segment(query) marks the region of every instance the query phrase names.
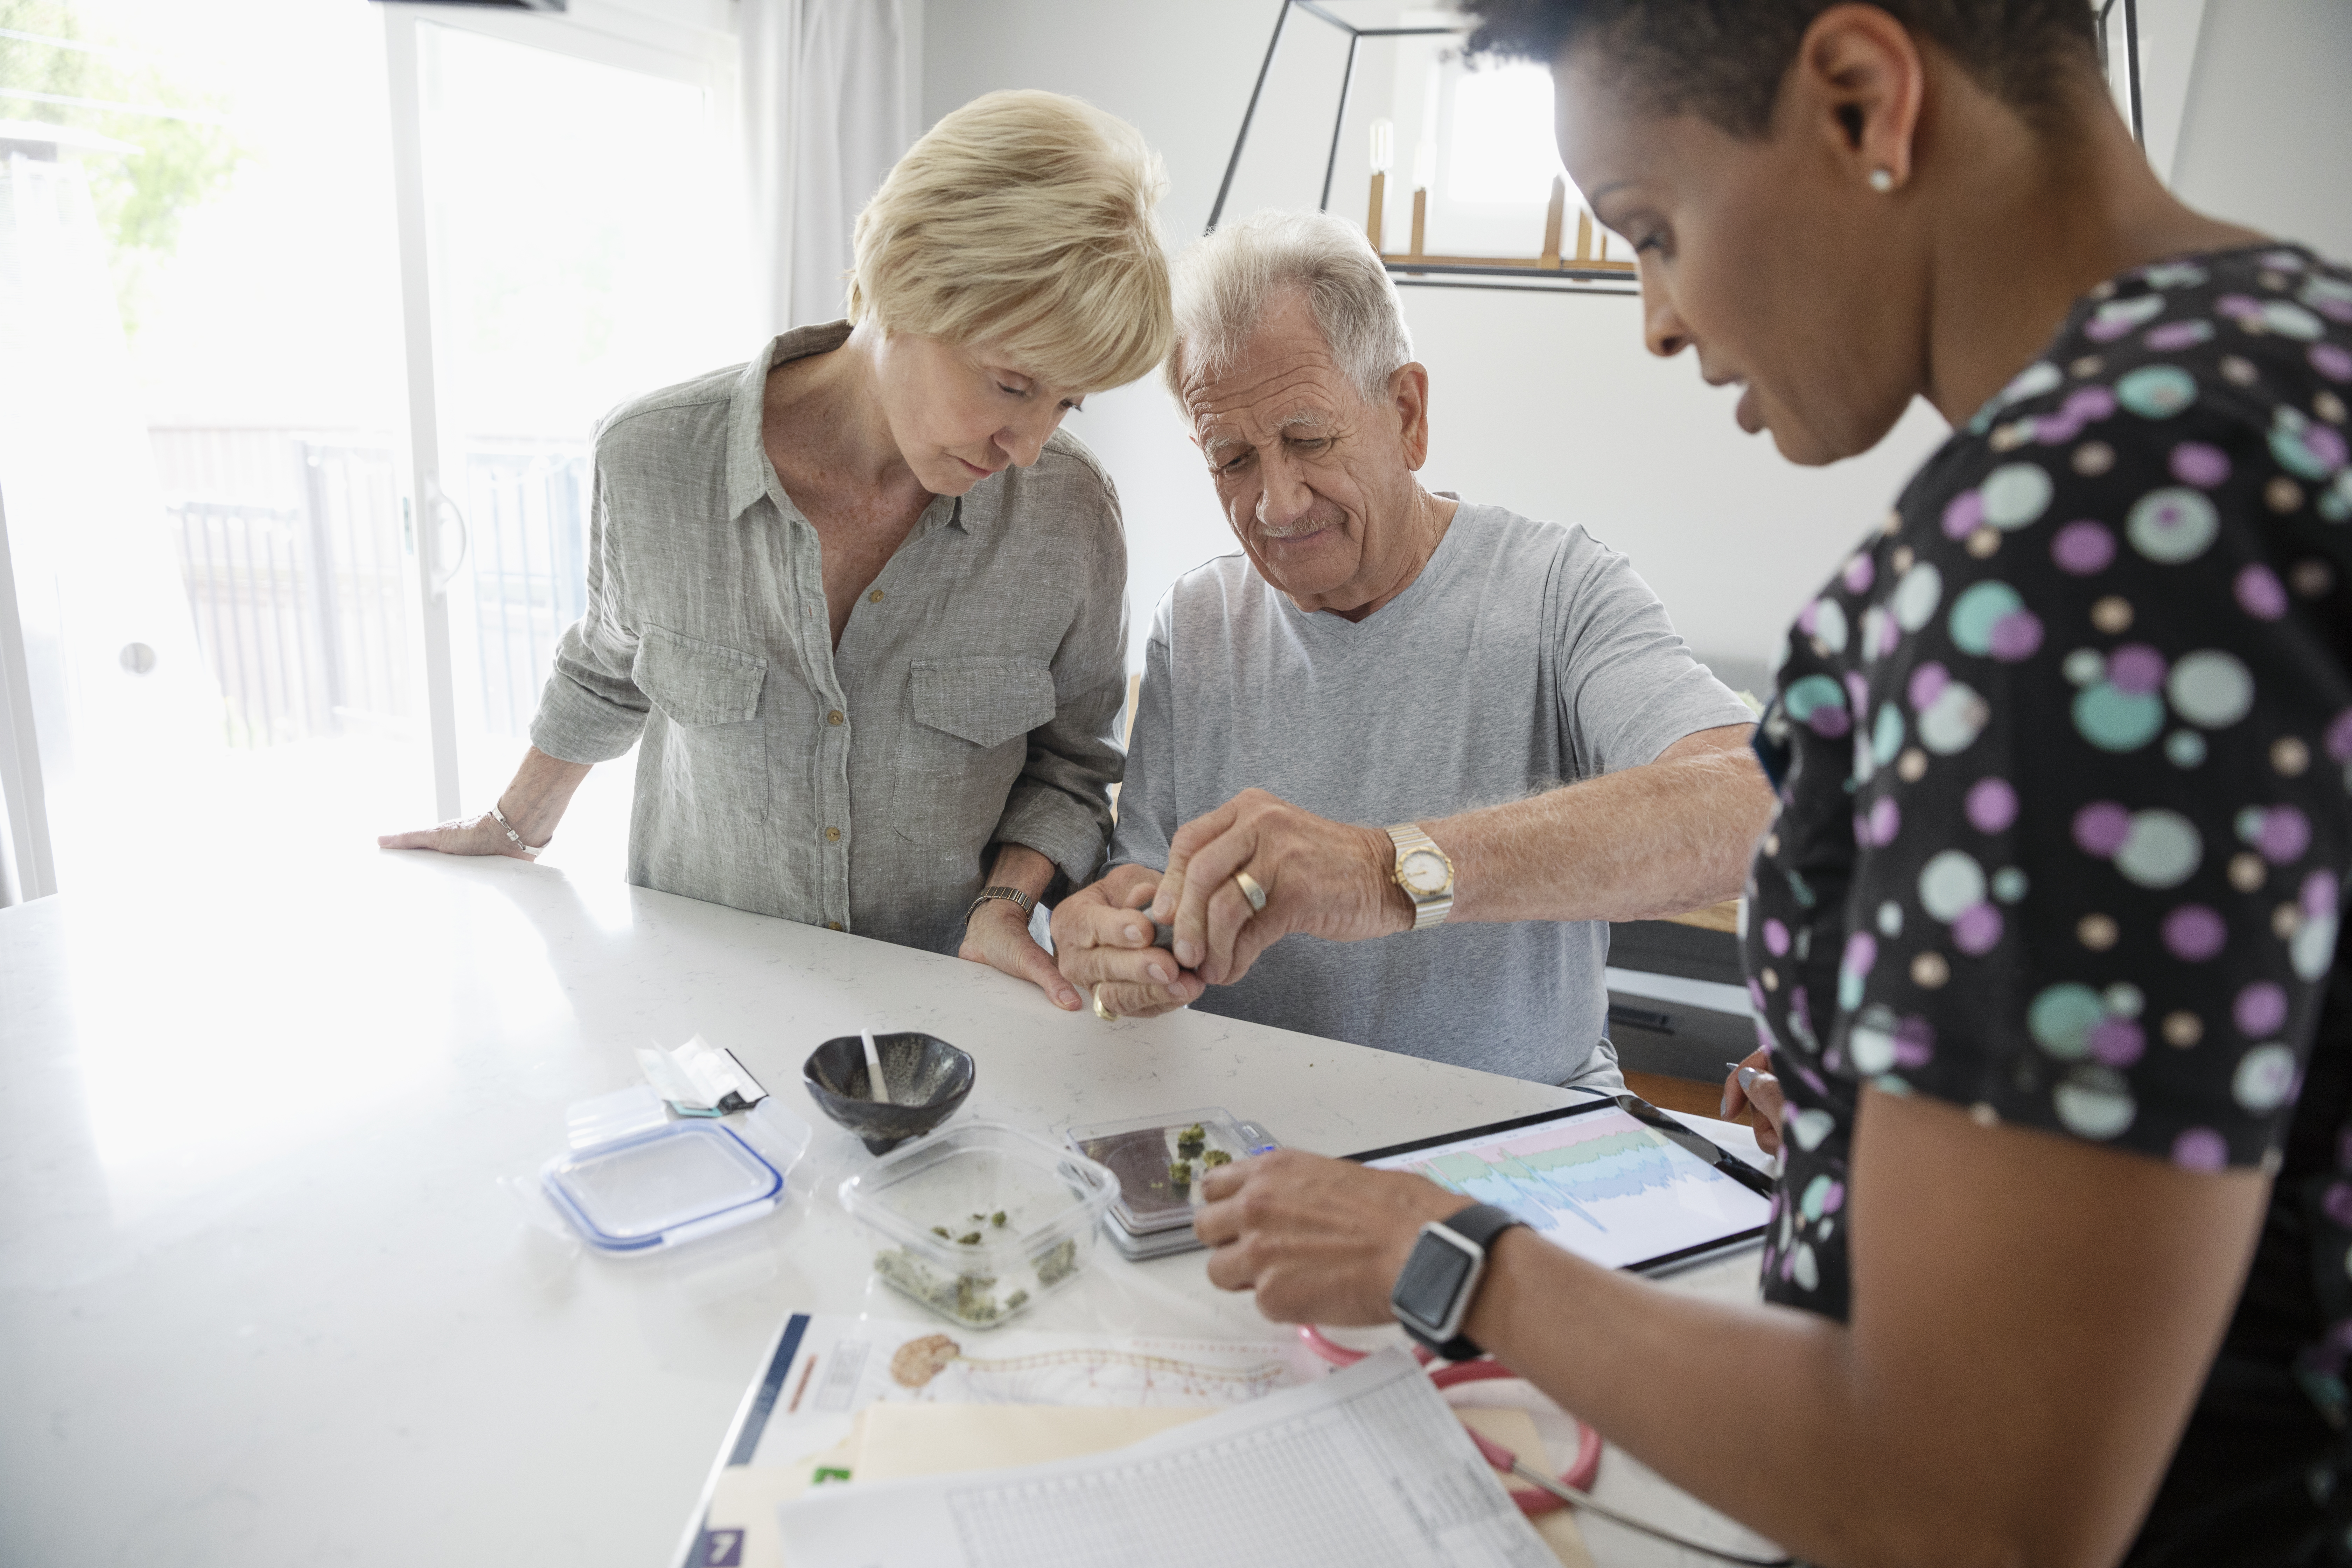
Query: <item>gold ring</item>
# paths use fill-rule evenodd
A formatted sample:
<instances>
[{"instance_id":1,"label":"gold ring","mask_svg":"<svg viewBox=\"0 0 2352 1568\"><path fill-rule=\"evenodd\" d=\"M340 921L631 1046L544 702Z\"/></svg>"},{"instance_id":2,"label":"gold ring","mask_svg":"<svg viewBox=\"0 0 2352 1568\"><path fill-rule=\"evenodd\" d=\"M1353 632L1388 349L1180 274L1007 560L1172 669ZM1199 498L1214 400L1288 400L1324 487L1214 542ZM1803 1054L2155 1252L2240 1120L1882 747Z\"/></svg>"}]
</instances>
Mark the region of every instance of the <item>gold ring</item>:
<instances>
[{"instance_id":1,"label":"gold ring","mask_svg":"<svg viewBox=\"0 0 2352 1568\"><path fill-rule=\"evenodd\" d=\"M1109 1011L1104 1005L1100 996L1100 983L1091 988L1091 996L1093 1012L1097 1018L1105 1022L1117 1022L1120 1016Z\"/></svg>"},{"instance_id":2,"label":"gold ring","mask_svg":"<svg viewBox=\"0 0 2352 1568\"><path fill-rule=\"evenodd\" d=\"M1264 888L1245 871L1234 872L1233 879L1251 906L1254 912L1262 912L1265 906L1268 895Z\"/></svg>"}]
</instances>

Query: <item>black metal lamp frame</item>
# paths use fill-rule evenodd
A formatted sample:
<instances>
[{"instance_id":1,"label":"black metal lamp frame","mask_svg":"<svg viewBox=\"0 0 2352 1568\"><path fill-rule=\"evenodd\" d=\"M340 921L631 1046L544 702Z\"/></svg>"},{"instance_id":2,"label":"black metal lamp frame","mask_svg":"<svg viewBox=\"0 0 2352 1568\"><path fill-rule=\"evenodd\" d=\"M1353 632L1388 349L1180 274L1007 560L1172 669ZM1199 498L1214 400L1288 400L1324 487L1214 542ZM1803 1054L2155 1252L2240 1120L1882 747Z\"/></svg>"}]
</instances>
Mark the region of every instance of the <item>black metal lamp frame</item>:
<instances>
[{"instance_id":1,"label":"black metal lamp frame","mask_svg":"<svg viewBox=\"0 0 2352 1568\"><path fill-rule=\"evenodd\" d=\"M1204 232L1213 234L1221 219L1248 141L1257 107L1293 9L1303 11L1349 35L1349 47L1318 208L1327 212L1361 40L1367 37L1459 37L1470 30L1465 26L1363 27L1332 13L1318 0L1283 0ZM1458 261L1406 263L1382 258L1398 283L1433 286L1516 287L1524 290L1622 295L1634 292L1623 270L1564 267L1538 271L1526 267L1469 265ZM2108 20L2118 3L2124 14L2130 126L2137 142L2146 146L2137 0L2100 0L2095 21L2102 70L2109 69Z\"/></svg>"},{"instance_id":2,"label":"black metal lamp frame","mask_svg":"<svg viewBox=\"0 0 2352 1568\"><path fill-rule=\"evenodd\" d=\"M1469 26L1363 27L1336 15L1317 0L1283 0L1204 233L1213 233L1219 225L1248 140L1258 104L1293 9L1305 12L1349 35L1348 54L1318 208L1327 212L1361 41L1366 37L1464 37ZM1514 287L1523 290L1623 295L1637 292L1624 269L1580 268L1570 265L1537 270L1527 266L1482 266L1455 260L1444 262L1403 261L1382 258L1398 284L1444 287Z\"/></svg>"}]
</instances>

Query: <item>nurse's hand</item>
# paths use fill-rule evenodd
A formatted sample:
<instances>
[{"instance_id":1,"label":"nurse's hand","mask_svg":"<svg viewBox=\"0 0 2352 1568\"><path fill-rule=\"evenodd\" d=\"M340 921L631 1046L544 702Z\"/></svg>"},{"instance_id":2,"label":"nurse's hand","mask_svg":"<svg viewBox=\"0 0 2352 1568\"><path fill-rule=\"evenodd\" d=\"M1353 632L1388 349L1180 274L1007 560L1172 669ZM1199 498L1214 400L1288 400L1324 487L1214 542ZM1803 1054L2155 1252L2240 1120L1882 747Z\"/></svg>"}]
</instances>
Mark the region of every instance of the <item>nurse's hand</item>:
<instances>
[{"instance_id":1,"label":"nurse's hand","mask_svg":"<svg viewBox=\"0 0 2352 1568\"><path fill-rule=\"evenodd\" d=\"M1751 1105L1758 1113L1753 1131L1760 1150L1767 1155L1778 1154L1781 1146L1780 1130L1787 1110L1777 1076L1772 1072L1769 1053L1760 1047L1743 1059L1727 1079L1721 1108L1723 1120L1732 1120Z\"/></svg>"},{"instance_id":2,"label":"nurse's hand","mask_svg":"<svg viewBox=\"0 0 2352 1568\"><path fill-rule=\"evenodd\" d=\"M1066 898L1054 910L1052 930L1056 959L1063 976L1116 1016L1152 1016L1190 1004L1206 988L1200 977L1181 968L1171 952L1155 945L1153 922L1143 908L1153 900L1159 875L1144 866L1118 866L1099 881Z\"/></svg>"},{"instance_id":3,"label":"nurse's hand","mask_svg":"<svg viewBox=\"0 0 2352 1568\"><path fill-rule=\"evenodd\" d=\"M1382 1171L1293 1150L1283 1150L1211 1170L1202 1181L1203 1205L1195 1215L1195 1231L1211 1250L1207 1270L1211 1282L1227 1290L1255 1289L1260 1311L1273 1321L1365 1325L1391 1321L1390 1294L1423 1223L1445 1218L1470 1205L1472 1201L1412 1173Z\"/></svg>"},{"instance_id":4,"label":"nurse's hand","mask_svg":"<svg viewBox=\"0 0 2352 1568\"><path fill-rule=\"evenodd\" d=\"M1054 958L1031 938L1027 918L1017 905L1004 899L992 899L981 904L971 914L957 955L961 959L989 965L1006 974L1035 984L1058 1007L1074 1012L1083 1005L1082 997L1056 968Z\"/></svg>"}]
</instances>

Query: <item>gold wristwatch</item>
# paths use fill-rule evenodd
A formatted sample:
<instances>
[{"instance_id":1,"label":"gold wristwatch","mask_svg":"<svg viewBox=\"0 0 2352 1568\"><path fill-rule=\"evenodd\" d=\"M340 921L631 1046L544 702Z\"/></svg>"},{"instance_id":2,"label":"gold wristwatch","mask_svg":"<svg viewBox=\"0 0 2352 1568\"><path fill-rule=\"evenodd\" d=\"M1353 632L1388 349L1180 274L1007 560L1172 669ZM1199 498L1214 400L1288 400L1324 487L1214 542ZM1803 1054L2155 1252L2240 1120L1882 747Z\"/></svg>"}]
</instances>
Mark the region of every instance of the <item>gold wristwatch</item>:
<instances>
[{"instance_id":1,"label":"gold wristwatch","mask_svg":"<svg viewBox=\"0 0 2352 1568\"><path fill-rule=\"evenodd\" d=\"M1414 931L1440 924L1449 916L1454 900L1454 868L1449 857L1417 826L1408 823L1389 826L1386 830L1396 848L1391 880L1404 891L1414 905Z\"/></svg>"}]
</instances>

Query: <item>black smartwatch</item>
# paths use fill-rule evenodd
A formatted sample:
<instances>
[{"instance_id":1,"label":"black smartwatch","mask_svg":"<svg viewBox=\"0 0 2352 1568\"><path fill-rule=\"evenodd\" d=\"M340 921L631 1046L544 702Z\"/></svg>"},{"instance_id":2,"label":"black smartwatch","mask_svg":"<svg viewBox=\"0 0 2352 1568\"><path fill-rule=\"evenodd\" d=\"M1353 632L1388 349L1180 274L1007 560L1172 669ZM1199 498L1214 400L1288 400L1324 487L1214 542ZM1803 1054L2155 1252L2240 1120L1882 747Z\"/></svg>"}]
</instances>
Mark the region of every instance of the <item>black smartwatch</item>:
<instances>
[{"instance_id":1,"label":"black smartwatch","mask_svg":"<svg viewBox=\"0 0 2352 1568\"><path fill-rule=\"evenodd\" d=\"M1412 1339L1451 1362L1474 1360L1486 1352L1461 1330L1484 1274L1491 1244L1504 1230L1525 1222L1508 1211L1495 1205L1478 1204L1441 1221L1426 1222L1392 1289L1390 1302L1393 1315Z\"/></svg>"}]
</instances>

